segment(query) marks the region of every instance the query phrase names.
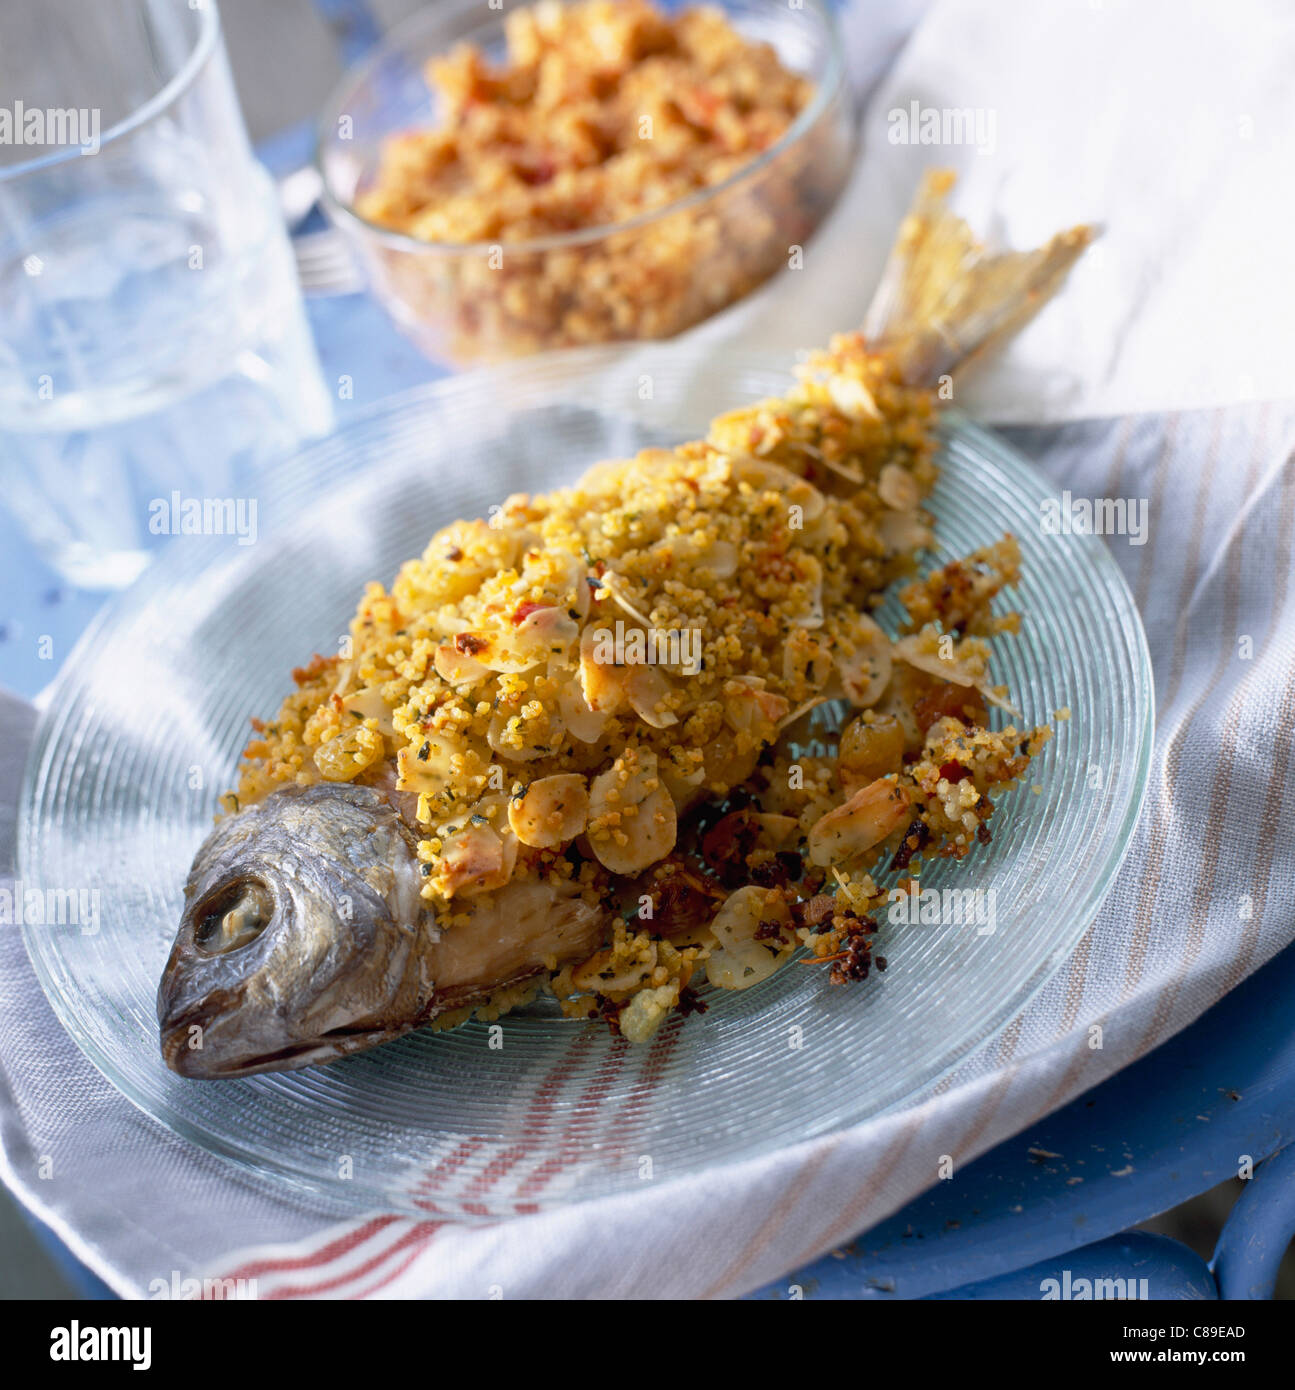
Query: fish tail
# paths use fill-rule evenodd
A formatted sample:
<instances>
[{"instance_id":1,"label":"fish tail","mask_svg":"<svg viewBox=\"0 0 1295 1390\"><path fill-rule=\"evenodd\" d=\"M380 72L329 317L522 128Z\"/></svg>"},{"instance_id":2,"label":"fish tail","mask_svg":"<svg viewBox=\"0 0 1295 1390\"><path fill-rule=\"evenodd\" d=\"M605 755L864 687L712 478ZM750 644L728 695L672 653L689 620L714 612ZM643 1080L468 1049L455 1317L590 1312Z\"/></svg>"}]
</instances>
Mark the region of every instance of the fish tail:
<instances>
[{"instance_id":1,"label":"fish tail","mask_svg":"<svg viewBox=\"0 0 1295 1390\"><path fill-rule=\"evenodd\" d=\"M862 328L869 345L891 357L908 385L930 385L991 345L1015 334L1058 289L1069 271L1100 230L1085 224L1060 232L1036 250L988 252L964 221L949 211L946 201L957 177L949 170L930 170L924 176L909 211L902 222Z\"/></svg>"}]
</instances>

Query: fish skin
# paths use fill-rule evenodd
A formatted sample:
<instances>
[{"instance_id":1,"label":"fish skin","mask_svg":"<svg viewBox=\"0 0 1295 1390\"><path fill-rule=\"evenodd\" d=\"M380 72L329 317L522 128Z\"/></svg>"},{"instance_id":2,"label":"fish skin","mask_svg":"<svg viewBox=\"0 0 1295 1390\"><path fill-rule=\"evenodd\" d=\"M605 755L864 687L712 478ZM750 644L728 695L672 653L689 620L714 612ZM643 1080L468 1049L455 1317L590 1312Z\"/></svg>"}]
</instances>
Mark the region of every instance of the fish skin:
<instances>
[{"instance_id":1,"label":"fish skin","mask_svg":"<svg viewBox=\"0 0 1295 1390\"><path fill-rule=\"evenodd\" d=\"M190 872L182 921L159 987L157 1009L163 1058L171 1069L191 1079L222 1079L315 1065L388 1042L425 1024L444 1011L480 1001L495 989L540 974L546 958L583 960L600 944L609 922L608 910L587 904L567 881L523 880L461 905L470 919L445 933L422 900L417 834L402 814L404 799L372 785L324 784L283 788L220 823L199 849ZM263 905L256 924L224 941L215 927L250 884Z\"/></svg>"}]
</instances>

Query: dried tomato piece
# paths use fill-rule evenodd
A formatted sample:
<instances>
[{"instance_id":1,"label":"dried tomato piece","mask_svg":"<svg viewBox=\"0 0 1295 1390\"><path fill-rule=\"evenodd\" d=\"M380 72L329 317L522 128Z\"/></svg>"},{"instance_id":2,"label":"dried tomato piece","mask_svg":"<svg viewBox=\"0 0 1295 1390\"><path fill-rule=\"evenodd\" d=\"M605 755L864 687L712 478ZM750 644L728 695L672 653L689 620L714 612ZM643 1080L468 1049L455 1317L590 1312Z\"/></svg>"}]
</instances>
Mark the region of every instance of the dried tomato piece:
<instances>
[{"instance_id":1,"label":"dried tomato piece","mask_svg":"<svg viewBox=\"0 0 1295 1390\"><path fill-rule=\"evenodd\" d=\"M518 605L511 618L513 626L518 626L533 613L547 607L552 607L553 605L530 601L524 601Z\"/></svg>"}]
</instances>

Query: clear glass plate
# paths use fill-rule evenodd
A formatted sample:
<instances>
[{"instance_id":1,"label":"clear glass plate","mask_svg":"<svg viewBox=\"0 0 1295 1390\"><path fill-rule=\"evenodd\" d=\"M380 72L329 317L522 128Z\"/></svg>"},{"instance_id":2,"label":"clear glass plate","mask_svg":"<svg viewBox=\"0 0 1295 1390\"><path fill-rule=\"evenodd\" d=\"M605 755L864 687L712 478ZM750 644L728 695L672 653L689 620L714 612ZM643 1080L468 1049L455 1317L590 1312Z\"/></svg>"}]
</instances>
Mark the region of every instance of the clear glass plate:
<instances>
[{"instance_id":1,"label":"clear glass plate","mask_svg":"<svg viewBox=\"0 0 1295 1390\"><path fill-rule=\"evenodd\" d=\"M992 1037L1072 951L1110 885L1130 839L1148 777L1153 696L1145 638L1131 597L1104 545L1088 537L1043 535L1039 505L1053 490L1033 468L987 432L951 416L935 500L938 562L1014 531L1024 548L1024 579L1009 601L1026 615L1021 635L1000 640L992 669L1031 723L1073 710L1035 765L1032 781L1003 797L993 840L959 865L942 862L924 871L923 886L996 889L997 927L882 925L889 970L858 987L830 988L822 970L792 965L747 993L709 993L706 1014L672 1019L650 1045L634 1049L599 1025L566 1021L541 1004L492 1028L475 1022L437 1035L427 1031L326 1067L237 1081L195 1082L172 1075L159 1060L154 995L181 909L183 879L248 735L248 716L272 714L289 685L289 671L316 651L335 652L366 580L389 577L446 521L481 514L512 490L539 490L570 480L589 462L699 435L714 412L782 390L786 364L734 353L710 362L667 347L567 353L449 380L393 400L279 467L258 498L258 541L247 548L223 537L182 537L94 625L62 669L37 737L25 787L20 832L21 875L28 887L100 890L98 932L71 925L25 928L28 951L54 1009L88 1057L139 1107L193 1142L279 1179L366 1207L488 1218L588 1199L753 1156L857 1123L901 1103Z\"/></svg>"}]
</instances>

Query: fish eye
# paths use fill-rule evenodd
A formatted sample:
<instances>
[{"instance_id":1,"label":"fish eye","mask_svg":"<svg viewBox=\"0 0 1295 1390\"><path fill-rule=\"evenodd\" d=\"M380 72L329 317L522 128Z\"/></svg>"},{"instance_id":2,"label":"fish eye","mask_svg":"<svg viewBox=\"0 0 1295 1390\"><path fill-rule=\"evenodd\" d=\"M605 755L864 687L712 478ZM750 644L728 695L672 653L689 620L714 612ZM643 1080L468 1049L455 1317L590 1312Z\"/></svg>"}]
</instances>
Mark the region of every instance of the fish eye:
<instances>
[{"instance_id":1,"label":"fish eye","mask_svg":"<svg viewBox=\"0 0 1295 1390\"><path fill-rule=\"evenodd\" d=\"M196 916L194 939L196 947L205 954L216 955L237 950L257 938L273 916L274 906L272 896L265 884L256 879L246 879L224 885L201 906Z\"/></svg>"}]
</instances>

